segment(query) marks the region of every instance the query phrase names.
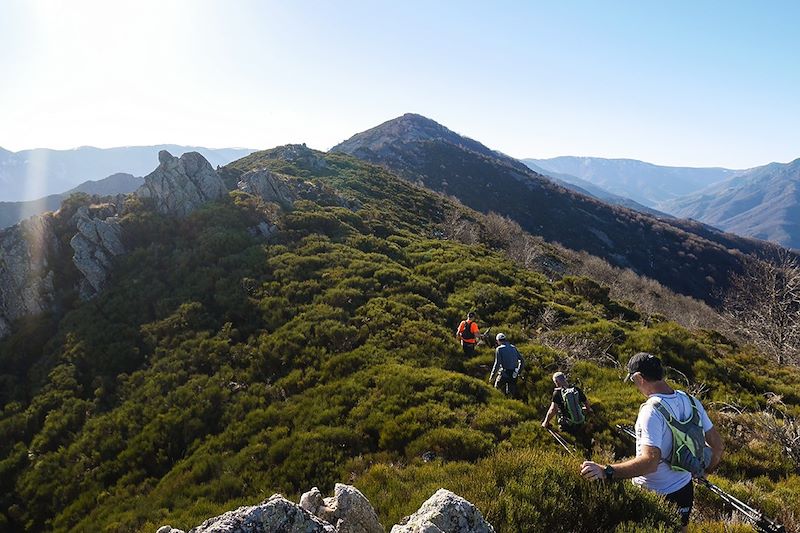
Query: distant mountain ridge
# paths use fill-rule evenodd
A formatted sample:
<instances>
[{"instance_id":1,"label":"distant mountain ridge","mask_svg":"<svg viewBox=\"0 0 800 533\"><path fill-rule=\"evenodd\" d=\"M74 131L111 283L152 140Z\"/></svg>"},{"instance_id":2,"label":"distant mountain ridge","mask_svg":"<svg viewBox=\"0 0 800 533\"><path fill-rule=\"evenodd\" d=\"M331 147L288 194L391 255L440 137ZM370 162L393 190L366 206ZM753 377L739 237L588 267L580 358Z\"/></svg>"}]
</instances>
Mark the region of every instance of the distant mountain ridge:
<instances>
[{"instance_id":1,"label":"distant mountain ridge","mask_svg":"<svg viewBox=\"0 0 800 533\"><path fill-rule=\"evenodd\" d=\"M413 114L407 114L354 136L331 149L332 152L343 152L386 167L408 180L456 197L466 205L481 212L493 211L516 220L525 229L548 240L601 257L618 266L631 268L643 275L655 279L677 292L714 302L714 295L727 285L729 274L741 270L745 254L769 255L773 249L769 244L732 235L695 223L658 218L617 206L612 206L597 199L565 188L529 168L520 162L455 133L427 118Z\"/></svg>"},{"instance_id":2,"label":"distant mountain ridge","mask_svg":"<svg viewBox=\"0 0 800 533\"><path fill-rule=\"evenodd\" d=\"M706 188L696 193L664 204L665 208L678 216L696 219L738 234L776 242L791 248L800 249L800 158L786 164L774 163L739 172L728 180Z\"/></svg>"},{"instance_id":3,"label":"distant mountain ridge","mask_svg":"<svg viewBox=\"0 0 800 533\"><path fill-rule=\"evenodd\" d=\"M82 192L90 195L109 196L120 194L125 194L133 192L143 184L143 178L123 173L116 173L101 180L93 181L87 181L70 190L63 193L50 195L36 200L17 202L0 202L0 229L11 226L31 216L50 211L58 210L62 202L73 193Z\"/></svg>"},{"instance_id":4,"label":"distant mountain ridge","mask_svg":"<svg viewBox=\"0 0 800 533\"><path fill-rule=\"evenodd\" d=\"M575 190L579 192L593 196L609 204L622 206L659 217L673 218L671 215L644 205L629 198L612 193L586 180L566 174L547 170L539 166L532 159L523 159L522 162L531 169L540 174L552 179L564 187Z\"/></svg>"},{"instance_id":5,"label":"distant mountain ridge","mask_svg":"<svg viewBox=\"0 0 800 533\"><path fill-rule=\"evenodd\" d=\"M730 169L713 167L705 168L663 166L632 159L610 159L591 157L562 156L548 159L525 159L524 162L533 164L547 171L560 173L585 180L611 193L628 198L652 208L662 209L661 204L682 196L698 191L703 188L731 177L739 171Z\"/></svg>"},{"instance_id":6,"label":"distant mountain ridge","mask_svg":"<svg viewBox=\"0 0 800 533\"><path fill-rule=\"evenodd\" d=\"M214 166L221 166L252 153L253 149L231 148L212 149L201 147L170 145L120 147L104 149L89 147L82 147L69 150L36 149L13 152L0 148L0 201L27 201L53 194L59 194L89 180L99 180L115 173L125 173L141 177L150 172L153 161L163 149L179 156L184 153L195 151L200 153Z\"/></svg>"}]
</instances>

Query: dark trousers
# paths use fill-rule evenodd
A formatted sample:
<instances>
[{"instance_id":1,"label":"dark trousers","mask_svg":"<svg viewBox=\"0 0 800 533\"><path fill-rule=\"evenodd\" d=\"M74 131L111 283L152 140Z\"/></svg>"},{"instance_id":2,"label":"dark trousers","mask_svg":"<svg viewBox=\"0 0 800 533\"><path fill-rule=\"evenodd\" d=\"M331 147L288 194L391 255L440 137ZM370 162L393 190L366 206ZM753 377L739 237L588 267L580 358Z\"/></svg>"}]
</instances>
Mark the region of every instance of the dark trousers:
<instances>
[{"instance_id":1,"label":"dark trousers","mask_svg":"<svg viewBox=\"0 0 800 533\"><path fill-rule=\"evenodd\" d=\"M475 343L471 343L463 342L462 340L462 346L463 352L465 357L470 358L474 357L475 355Z\"/></svg>"},{"instance_id":2,"label":"dark trousers","mask_svg":"<svg viewBox=\"0 0 800 533\"><path fill-rule=\"evenodd\" d=\"M576 443L580 445L584 450L584 455L586 458L590 458L592 450L592 440L591 433L586 423L577 425L569 423L564 419L559 419L559 426L562 431L568 433L574 437Z\"/></svg>"},{"instance_id":3,"label":"dark trousers","mask_svg":"<svg viewBox=\"0 0 800 533\"><path fill-rule=\"evenodd\" d=\"M665 495L665 499L678 507L678 512L681 519L682 526L687 526L693 505L693 483L691 480L682 488L669 494Z\"/></svg>"},{"instance_id":4,"label":"dark trousers","mask_svg":"<svg viewBox=\"0 0 800 533\"><path fill-rule=\"evenodd\" d=\"M516 397L517 391L517 386L516 384L517 378L513 377L513 373L509 371L503 370L498 373L495 383L495 388L500 390L508 397Z\"/></svg>"}]
</instances>

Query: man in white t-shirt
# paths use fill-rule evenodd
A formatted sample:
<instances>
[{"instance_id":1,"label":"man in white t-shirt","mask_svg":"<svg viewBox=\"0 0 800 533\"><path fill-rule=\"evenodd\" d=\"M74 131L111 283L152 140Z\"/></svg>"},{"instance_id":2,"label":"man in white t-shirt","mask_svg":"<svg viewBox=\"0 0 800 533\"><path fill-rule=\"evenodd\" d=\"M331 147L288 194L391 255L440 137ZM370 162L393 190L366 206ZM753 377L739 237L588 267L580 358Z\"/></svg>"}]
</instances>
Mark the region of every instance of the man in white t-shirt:
<instances>
[{"instance_id":1,"label":"man in white t-shirt","mask_svg":"<svg viewBox=\"0 0 800 533\"><path fill-rule=\"evenodd\" d=\"M704 473L712 472L719 463L724 447L720 434L713 425L701 403L683 392L673 390L664 380L664 371L659 359L651 354L642 352L633 356L628 363L628 375L625 379L632 381L647 400L641 407L636 422L636 457L622 463L604 466L587 460L581 466L581 474L588 479L601 480L631 479L634 484L656 491L678 507L684 532L688 531L689 516L693 505L693 493L692 474L686 471L672 469L667 462L672 456L673 434L666 420L655 404L659 401L674 418L683 421L692 417L694 402L702 424L706 442L711 449L711 459Z\"/></svg>"}]
</instances>

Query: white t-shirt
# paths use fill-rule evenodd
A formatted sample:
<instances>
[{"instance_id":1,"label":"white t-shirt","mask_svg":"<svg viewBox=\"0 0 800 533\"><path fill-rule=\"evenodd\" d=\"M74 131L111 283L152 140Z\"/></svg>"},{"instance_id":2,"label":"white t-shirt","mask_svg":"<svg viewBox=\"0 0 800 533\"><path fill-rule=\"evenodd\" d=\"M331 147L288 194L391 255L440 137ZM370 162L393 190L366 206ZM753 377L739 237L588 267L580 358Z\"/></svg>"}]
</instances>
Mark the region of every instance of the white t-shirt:
<instances>
[{"instance_id":1,"label":"white t-shirt","mask_svg":"<svg viewBox=\"0 0 800 533\"><path fill-rule=\"evenodd\" d=\"M642 486L662 494L669 494L682 488L690 481L692 476L689 472L671 470L670 466L663 460L670 458L672 451L672 432L665 419L654 407L650 398L658 397L663 405L679 420L684 421L692 415L691 403L687 394L676 391L672 394L654 394L649 396L648 400L640 409L635 426L636 436L636 457L642 456L644 445L660 448L662 460L656 471L646 475L633 478L632 482L637 485ZM700 401L695 399L703 427L704 432L709 432L713 425Z\"/></svg>"}]
</instances>

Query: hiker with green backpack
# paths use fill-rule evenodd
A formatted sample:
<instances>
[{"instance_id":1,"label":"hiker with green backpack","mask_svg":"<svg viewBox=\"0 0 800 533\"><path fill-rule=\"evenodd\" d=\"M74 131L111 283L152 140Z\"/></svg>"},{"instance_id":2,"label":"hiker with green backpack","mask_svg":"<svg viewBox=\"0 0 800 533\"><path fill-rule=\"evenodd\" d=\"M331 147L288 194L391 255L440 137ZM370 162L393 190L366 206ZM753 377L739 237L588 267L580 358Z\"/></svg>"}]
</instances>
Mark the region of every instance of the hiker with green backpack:
<instances>
[{"instance_id":1,"label":"hiker with green backpack","mask_svg":"<svg viewBox=\"0 0 800 533\"><path fill-rule=\"evenodd\" d=\"M658 357L642 351L633 356L627 364L628 374L624 381L631 381L647 399L640 407L635 427L636 445L636 457L617 464L603 465L590 461L584 461L581 466L581 473L585 478L593 480L609 480L632 479L633 483L665 495L666 500L677 506L683 527L682 531L688 531L688 524L694 498L692 478L701 478L715 469L720 461L724 448L720 434L713 425L700 401L684 392L673 390L664 380L664 370Z\"/></svg>"},{"instance_id":2,"label":"hiker with green backpack","mask_svg":"<svg viewBox=\"0 0 800 533\"><path fill-rule=\"evenodd\" d=\"M555 388L552 397L552 401L541 426L548 430L551 420L558 415L558 423L561 430L573 435L578 442L582 445L587 452L591 452L591 438L586 429L586 413L592 413L591 404L581 388L576 386L571 386L563 372L556 372L552 377Z\"/></svg>"}]
</instances>

